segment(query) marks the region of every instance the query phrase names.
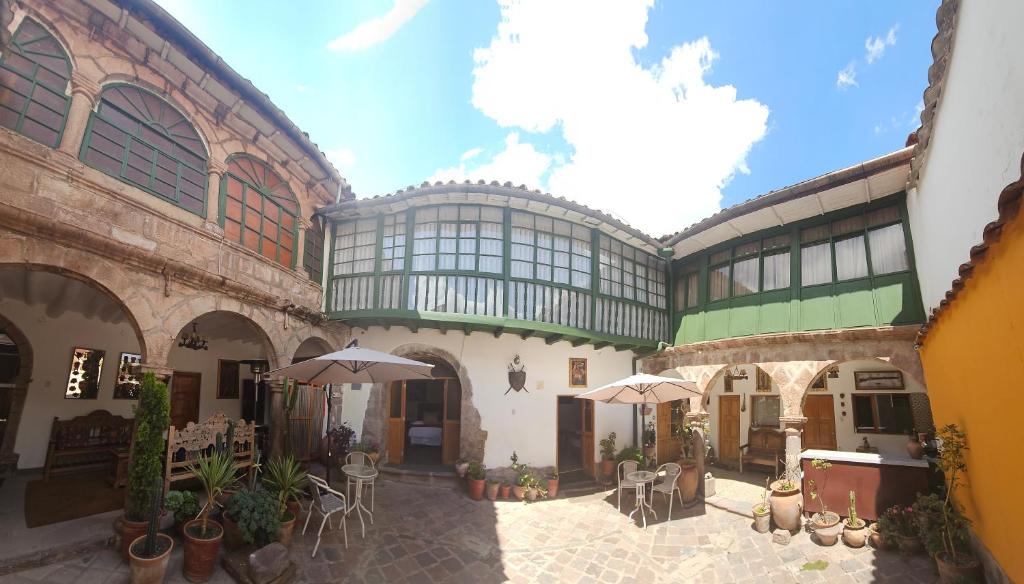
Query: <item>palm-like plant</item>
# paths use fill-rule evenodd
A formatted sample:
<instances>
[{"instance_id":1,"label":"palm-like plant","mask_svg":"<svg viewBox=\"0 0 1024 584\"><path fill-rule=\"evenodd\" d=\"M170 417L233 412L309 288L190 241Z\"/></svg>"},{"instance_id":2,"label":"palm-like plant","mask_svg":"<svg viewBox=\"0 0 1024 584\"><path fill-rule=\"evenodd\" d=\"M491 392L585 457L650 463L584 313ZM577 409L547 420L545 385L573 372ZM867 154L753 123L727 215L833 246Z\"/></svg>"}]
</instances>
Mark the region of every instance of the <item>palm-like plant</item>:
<instances>
[{"instance_id":1,"label":"palm-like plant","mask_svg":"<svg viewBox=\"0 0 1024 584\"><path fill-rule=\"evenodd\" d=\"M268 490L276 495L279 502L281 516L283 517L287 507L288 500L298 500L306 485L306 476L292 454L283 457L279 456L272 459L268 462L263 474L263 481Z\"/></svg>"},{"instance_id":2,"label":"palm-like plant","mask_svg":"<svg viewBox=\"0 0 1024 584\"><path fill-rule=\"evenodd\" d=\"M198 515L202 519L201 537L207 537L209 515L217 503L217 498L227 489L236 483L235 469L233 456L227 452L214 449L209 455L198 458L194 463L190 464L188 468L201 483L208 499Z\"/></svg>"}]
</instances>

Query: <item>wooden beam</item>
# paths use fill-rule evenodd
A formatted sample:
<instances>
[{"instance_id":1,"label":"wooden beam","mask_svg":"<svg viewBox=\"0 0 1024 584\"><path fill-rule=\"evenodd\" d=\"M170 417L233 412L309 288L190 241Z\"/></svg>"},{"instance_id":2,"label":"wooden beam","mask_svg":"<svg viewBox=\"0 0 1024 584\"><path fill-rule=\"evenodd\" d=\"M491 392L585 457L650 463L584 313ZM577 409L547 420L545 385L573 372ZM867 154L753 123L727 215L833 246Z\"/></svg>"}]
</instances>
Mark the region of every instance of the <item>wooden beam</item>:
<instances>
[{"instance_id":1,"label":"wooden beam","mask_svg":"<svg viewBox=\"0 0 1024 584\"><path fill-rule=\"evenodd\" d=\"M533 336L534 335L534 331L530 330L526 330L520 333L520 335L521 339L525 340Z\"/></svg>"},{"instance_id":2,"label":"wooden beam","mask_svg":"<svg viewBox=\"0 0 1024 584\"><path fill-rule=\"evenodd\" d=\"M574 347L578 347L583 345L587 343L589 340L585 338L578 338L576 339L571 341L571 345Z\"/></svg>"},{"instance_id":3,"label":"wooden beam","mask_svg":"<svg viewBox=\"0 0 1024 584\"><path fill-rule=\"evenodd\" d=\"M548 345L552 345L557 342L563 339L563 335L559 334L555 334L545 338L545 343Z\"/></svg>"},{"instance_id":4,"label":"wooden beam","mask_svg":"<svg viewBox=\"0 0 1024 584\"><path fill-rule=\"evenodd\" d=\"M612 345L612 342L602 341L601 342L597 342L593 345L595 350L598 350Z\"/></svg>"},{"instance_id":5,"label":"wooden beam","mask_svg":"<svg viewBox=\"0 0 1024 584\"><path fill-rule=\"evenodd\" d=\"M493 335L495 338L499 338L504 331L504 327L498 327L493 331Z\"/></svg>"}]
</instances>

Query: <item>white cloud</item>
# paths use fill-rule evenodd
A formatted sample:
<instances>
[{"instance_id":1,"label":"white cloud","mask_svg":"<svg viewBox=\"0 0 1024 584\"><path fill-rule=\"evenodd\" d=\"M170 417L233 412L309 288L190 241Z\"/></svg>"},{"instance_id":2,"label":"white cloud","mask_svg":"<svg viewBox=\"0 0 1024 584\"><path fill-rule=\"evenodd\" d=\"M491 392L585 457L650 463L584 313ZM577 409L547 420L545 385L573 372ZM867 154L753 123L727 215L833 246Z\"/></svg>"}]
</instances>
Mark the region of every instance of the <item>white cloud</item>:
<instances>
[{"instance_id":1,"label":"white cloud","mask_svg":"<svg viewBox=\"0 0 1024 584\"><path fill-rule=\"evenodd\" d=\"M384 15L365 21L352 30L329 42L327 46L331 51L358 51L366 49L389 39L426 4L428 0L395 0L394 6Z\"/></svg>"},{"instance_id":2,"label":"white cloud","mask_svg":"<svg viewBox=\"0 0 1024 584\"><path fill-rule=\"evenodd\" d=\"M598 11L586 0L560 2L500 0L502 19L488 47L476 50L472 104L501 126L537 133L558 131L569 147L567 152L540 153L529 144L509 139L505 150L488 161L477 158L471 173L487 180L522 182L618 215L643 230L658 234L676 231L720 209L721 190L737 172L746 172L745 159L751 147L767 132L768 107L752 99L738 99L734 86L710 86L704 78L717 56L706 38L674 47L660 62L647 68L636 61L633 51L648 44L645 29L653 0L634 0L603 3Z\"/></svg>"},{"instance_id":3,"label":"white cloud","mask_svg":"<svg viewBox=\"0 0 1024 584\"><path fill-rule=\"evenodd\" d=\"M426 180L430 182L454 180L460 182L467 180L475 181L484 180L488 182L495 180L502 182L510 181L516 185L524 184L531 188L535 188L541 184L543 176L548 170L552 161L551 157L535 149L533 145L520 142L518 132L511 132L506 136L504 149L493 156L489 161L478 164L468 164L484 152L482 148L474 148L462 154L459 166L439 170Z\"/></svg>"},{"instance_id":4,"label":"white cloud","mask_svg":"<svg viewBox=\"0 0 1024 584\"><path fill-rule=\"evenodd\" d=\"M847 66L838 72L836 83L836 86L841 89L845 89L851 86L858 86L856 79L856 68L854 62L850 62Z\"/></svg>"},{"instance_id":5,"label":"white cloud","mask_svg":"<svg viewBox=\"0 0 1024 584\"><path fill-rule=\"evenodd\" d=\"M295 86L295 90L300 93L305 93L309 91L309 87L305 85L301 84L299 84Z\"/></svg>"},{"instance_id":6,"label":"white cloud","mask_svg":"<svg viewBox=\"0 0 1024 584\"><path fill-rule=\"evenodd\" d=\"M896 24L889 29L885 37L873 37L869 36L865 41L865 48L867 52L865 57L868 64L872 64L873 62L882 58L887 46L894 46L896 43L896 35L900 26Z\"/></svg>"},{"instance_id":7,"label":"white cloud","mask_svg":"<svg viewBox=\"0 0 1024 584\"><path fill-rule=\"evenodd\" d=\"M339 171L343 173L351 169L355 166L356 160L354 153L350 148L338 148L336 149L327 149L324 153L327 158Z\"/></svg>"}]
</instances>

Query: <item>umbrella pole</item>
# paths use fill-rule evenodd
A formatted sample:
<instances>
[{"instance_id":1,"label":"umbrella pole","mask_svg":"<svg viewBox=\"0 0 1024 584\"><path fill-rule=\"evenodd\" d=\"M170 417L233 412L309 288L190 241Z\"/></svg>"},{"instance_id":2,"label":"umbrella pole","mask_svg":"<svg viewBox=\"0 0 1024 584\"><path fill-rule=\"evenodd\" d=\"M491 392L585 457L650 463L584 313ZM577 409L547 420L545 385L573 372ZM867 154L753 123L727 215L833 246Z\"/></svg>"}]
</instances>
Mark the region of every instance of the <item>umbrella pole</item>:
<instances>
[{"instance_id":1,"label":"umbrella pole","mask_svg":"<svg viewBox=\"0 0 1024 584\"><path fill-rule=\"evenodd\" d=\"M326 476L326 481L330 486L331 459L332 455L331 449L332 441L329 433L331 428L332 400L332 389L331 384L326 384L327 394L327 410L326 414L327 420L328 433L326 437L327 441L327 453Z\"/></svg>"},{"instance_id":2,"label":"umbrella pole","mask_svg":"<svg viewBox=\"0 0 1024 584\"><path fill-rule=\"evenodd\" d=\"M646 449L646 441L645 443L646 435L645 410L646 404L642 403L640 404L641 420L640 438L641 448L641 452L646 465L647 462Z\"/></svg>"}]
</instances>

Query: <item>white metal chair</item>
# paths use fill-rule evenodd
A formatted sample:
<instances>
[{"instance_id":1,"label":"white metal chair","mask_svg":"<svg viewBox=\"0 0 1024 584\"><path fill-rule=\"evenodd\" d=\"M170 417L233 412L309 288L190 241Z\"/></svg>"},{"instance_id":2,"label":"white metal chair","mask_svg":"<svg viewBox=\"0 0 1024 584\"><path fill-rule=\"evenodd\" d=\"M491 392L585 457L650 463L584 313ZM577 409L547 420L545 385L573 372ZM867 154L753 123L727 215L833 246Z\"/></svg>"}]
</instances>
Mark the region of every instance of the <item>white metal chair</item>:
<instances>
[{"instance_id":1,"label":"white metal chair","mask_svg":"<svg viewBox=\"0 0 1024 584\"><path fill-rule=\"evenodd\" d=\"M330 518L335 513L341 513L340 522L343 530L345 547L348 548L347 533L346 512L347 508L345 495L330 488L326 481L314 475L307 475L312 499L302 533L305 534L314 510L322 514L322 520L317 535L317 541L310 556L314 558L319 546L322 533L325 523L333 530L333 525Z\"/></svg>"},{"instance_id":2,"label":"white metal chair","mask_svg":"<svg viewBox=\"0 0 1024 584\"><path fill-rule=\"evenodd\" d=\"M652 486L651 490L653 499L653 492L658 492L668 496L669 506L669 512L668 519L671 520L671 516L673 501L673 494L677 495L682 506L681 491L678 484L678 480L681 475L682 469L677 463L665 463L657 469L656 474L661 475L662 471L665 471L664 479L659 483Z\"/></svg>"},{"instance_id":3,"label":"white metal chair","mask_svg":"<svg viewBox=\"0 0 1024 584\"><path fill-rule=\"evenodd\" d=\"M376 471L374 464L368 455L362 452L350 452L345 459L345 464L361 464L370 468ZM371 495L371 514L374 510L375 490L375 478L371 479L362 479L363 486L369 486ZM351 477L347 477L346 494L350 493L355 483Z\"/></svg>"},{"instance_id":4,"label":"white metal chair","mask_svg":"<svg viewBox=\"0 0 1024 584\"><path fill-rule=\"evenodd\" d=\"M625 478L625 475L637 471L638 467L638 463L634 460L624 460L619 463L617 469L617 484L618 510L621 511L621 497L622 491L630 489L635 490L637 486L636 482Z\"/></svg>"}]
</instances>

